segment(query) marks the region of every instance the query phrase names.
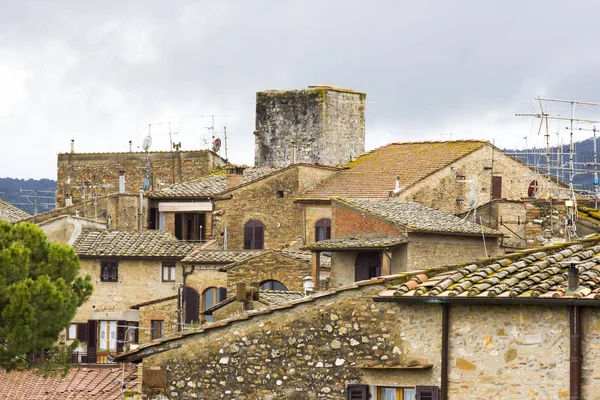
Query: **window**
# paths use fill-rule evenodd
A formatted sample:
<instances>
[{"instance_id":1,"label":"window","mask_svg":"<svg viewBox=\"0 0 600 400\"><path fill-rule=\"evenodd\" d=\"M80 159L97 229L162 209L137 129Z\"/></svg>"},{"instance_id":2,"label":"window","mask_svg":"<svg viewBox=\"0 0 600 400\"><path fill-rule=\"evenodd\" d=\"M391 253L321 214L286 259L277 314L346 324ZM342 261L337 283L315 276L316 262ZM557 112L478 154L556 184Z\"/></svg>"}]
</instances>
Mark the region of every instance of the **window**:
<instances>
[{"instance_id":1,"label":"window","mask_svg":"<svg viewBox=\"0 0 600 400\"><path fill-rule=\"evenodd\" d=\"M135 343L133 344L138 343L138 322L127 321L126 324L126 335L125 337L126 343L130 344Z\"/></svg>"},{"instance_id":2,"label":"window","mask_svg":"<svg viewBox=\"0 0 600 400\"><path fill-rule=\"evenodd\" d=\"M355 266L355 281L361 281L370 279L381 275L381 254L378 252L362 252L357 255Z\"/></svg>"},{"instance_id":3,"label":"window","mask_svg":"<svg viewBox=\"0 0 600 400\"><path fill-rule=\"evenodd\" d=\"M75 340L77 337L77 324L73 323L74 324L70 324L69 328L67 330L67 340Z\"/></svg>"},{"instance_id":4,"label":"window","mask_svg":"<svg viewBox=\"0 0 600 400\"><path fill-rule=\"evenodd\" d=\"M117 351L117 321L112 321L98 321L98 350L111 351Z\"/></svg>"},{"instance_id":5,"label":"window","mask_svg":"<svg viewBox=\"0 0 600 400\"><path fill-rule=\"evenodd\" d=\"M244 230L244 249L263 249L264 245L264 225L260 221L256 220L251 220L246 223Z\"/></svg>"},{"instance_id":6,"label":"window","mask_svg":"<svg viewBox=\"0 0 600 400\"><path fill-rule=\"evenodd\" d=\"M288 291L287 287L280 282L276 280L265 280L267 281L263 281L260 285L260 290L271 290L284 291Z\"/></svg>"},{"instance_id":7,"label":"window","mask_svg":"<svg viewBox=\"0 0 600 400\"><path fill-rule=\"evenodd\" d=\"M492 190L491 194L492 200L499 199L503 198L502 197L502 177L500 176L493 176L492 179Z\"/></svg>"},{"instance_id":8,"label":"window","mask_svg":"<svg viewBox=\"0 0 600 400\"><path fill-rule=\"evenodd\" d=\"M160 338L164 336L164 321L162 320L151 320L151 339L154 340Z\"/></svg>"},{"instance_id":9,"label":"window","mask_svg":"<svg viewBox=\"0 0 600 400\"><path fill-rule=\"evenodd\" d=\"M200 241L204 240L205 234L204 235L205 213L175 213L175 235L179 240L190 241Z\"/></svg>"},{"instance_id":10,"label":"window","mask_svg":"<svg viewBox=\"0 0 600 400\"><path fill-rule=\"evenodd\" d=\"M114 260L109 261L101 261L101 282L118 282L118 261Z\"/></svg>"},{"instance_id":11,"label":"window","mask_svg":"<svg viewBox=\"0 0 600 400\"><path fill-rule=\"evenodd\" d=\"M162 266L162 281L165 282L175 282L176 278L175 274L176 270L176 267L174 263L163 263Z\"/></svg>"},{"instance_id":12,"label":"window","mask_svg":"<svg viewBox=\"0 0 600 400\"><path fill-rule=\"evenodd\" d=\"M331 220L327 217L316 222L315 227L315 241L317 242L322 240L326 240L331 238Z\"/></svg>"},{"instance_id":13,"label":"window","mask_svg":"<svg viewBox=\"0 0 600 400\"><path fill-rule=\"evenodd\" d=\"M284 196L284 192L282 191L276 191L276 197L279 198L283 198Z\"/></svg>"},{"instance_id":14,"label":"window","mask_svg":"<svg viewBox=\"0 0 600 400\"><path fill-rule=\"evenodd\" d=\"M202 311L205 311L210 308L217 304L226 299L226 288L211 287L206 289L203 293L202 300ZM212 322L212 315L204 315L204 321L208 322Z\"/></svg>"},{"instance_id":15,"label":"window","mask_svg":"<svg viewBox=\"0 0 600 400\"><path fill-rule=\"evenodd\" d=\"M377 400L416 400L416 388L384 387L377 387Z\"/></svg>"}]
</instances>

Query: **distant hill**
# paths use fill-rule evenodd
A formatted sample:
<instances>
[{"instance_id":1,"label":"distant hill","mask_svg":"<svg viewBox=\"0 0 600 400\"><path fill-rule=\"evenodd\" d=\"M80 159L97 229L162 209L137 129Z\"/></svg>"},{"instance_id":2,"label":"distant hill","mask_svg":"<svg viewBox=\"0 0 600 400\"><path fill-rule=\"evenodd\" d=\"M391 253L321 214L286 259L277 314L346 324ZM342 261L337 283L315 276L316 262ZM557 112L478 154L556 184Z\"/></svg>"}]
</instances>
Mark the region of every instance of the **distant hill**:
<instances>
[{"instance_id":1,"label":"distant hill","mask_svg":"<svg viewBox=\"0 0 600 400\"><path fill-rule=\"evenodd\" d=\"M38 191L37 208L38 213L54 209L54 199L56 188L56 181L48 179L42 179L38 180L32 179L28 179L0 178L0 199L16 206L32 215L34 214L35 191ZM52 199L42 198L40 196L52 196ZM52 202L51 206L45 205ZM24 197L25 195L30 198Z\"/></svg>"},{"instance_id":2,"label":"distant hill","mask_svg":"<svg viewBox=\"0 0 600 400\"><path fill-rule=\"evenodd\" d=\"M574 160L576 162L575 167L576 170L593 170L593 165L584 165L588 163L593 163L593 150L594 144L593 137L579 142L575 142L575 150L576 156ZM545 154L546 150L545 147L526 150L522 150L504 149L504 151L532 165L537 166L542 172L546 172L546 159ZM576 175L573 180L575 189L580 189L593 191L593 173L590 172ZM563 145L563 166L562 177L563 181L568 183L569 179L569 154L569 144ZM551 147L550 151L551 153L552 167L551 172L552 176L556 176L556 154L559 147ZM597 140L597 161L600 162L600 137ZM524 153L534 153L540 153L540 155L527 155ZM557 175L561 176L560 170ZM599 172L600 174L600 167L597 167Z\"/></svg>"}]
</instances>

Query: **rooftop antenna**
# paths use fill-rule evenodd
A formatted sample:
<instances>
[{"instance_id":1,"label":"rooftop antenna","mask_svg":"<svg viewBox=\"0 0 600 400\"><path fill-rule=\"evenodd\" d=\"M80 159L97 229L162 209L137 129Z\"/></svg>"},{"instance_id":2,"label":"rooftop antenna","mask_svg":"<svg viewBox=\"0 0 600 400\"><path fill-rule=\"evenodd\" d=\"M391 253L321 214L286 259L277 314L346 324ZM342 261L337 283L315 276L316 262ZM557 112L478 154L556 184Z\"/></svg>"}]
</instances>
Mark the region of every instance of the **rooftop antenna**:
<instances>
[{"instance_id":1,"label":"rooftop antenna","mask_svg":"<svg viewBox=\"0 0 600 400\"><path fill-rule=\"evenodd\" d=\"M147 137L143 140L143 150L147 153L146 162L146 177L142 184L142 190L146 191L150 189L151 179L150 180L151 170L151 162L149 152L152 142L152 138L149 133ZM149 130L151 125L149 124Z\"/></svg>"}]
</instances>

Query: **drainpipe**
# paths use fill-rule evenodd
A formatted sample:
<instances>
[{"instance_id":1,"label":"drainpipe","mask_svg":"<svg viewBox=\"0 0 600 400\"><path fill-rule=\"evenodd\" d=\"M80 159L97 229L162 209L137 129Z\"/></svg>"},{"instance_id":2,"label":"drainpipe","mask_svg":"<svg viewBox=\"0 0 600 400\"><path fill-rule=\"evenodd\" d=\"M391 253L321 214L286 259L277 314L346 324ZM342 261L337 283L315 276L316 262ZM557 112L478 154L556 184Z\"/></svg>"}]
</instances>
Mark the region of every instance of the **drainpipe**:
<instances>
[{"instance_id":1,"label":"drainpipe","mask_svg":"<svg viewBox=\"0 0 600 400\"><path fill-rule=\"evenodd\" d=\"M581 381L582 359L582 345L580 306L569 306L570 343L570 400L581 400Z\"/></svg>"},{"instance_id":2,"label":"drainpipe","mask_svg":"<svg viewBox=\"0 0 600 400\"><path fill-rule=\"evenodd\" d=\"M440 400L447 400L448 392L448 364L449 342L449 303L442 303L442 339L441 362L441 377Z\"/></svg>"}]
</instances>

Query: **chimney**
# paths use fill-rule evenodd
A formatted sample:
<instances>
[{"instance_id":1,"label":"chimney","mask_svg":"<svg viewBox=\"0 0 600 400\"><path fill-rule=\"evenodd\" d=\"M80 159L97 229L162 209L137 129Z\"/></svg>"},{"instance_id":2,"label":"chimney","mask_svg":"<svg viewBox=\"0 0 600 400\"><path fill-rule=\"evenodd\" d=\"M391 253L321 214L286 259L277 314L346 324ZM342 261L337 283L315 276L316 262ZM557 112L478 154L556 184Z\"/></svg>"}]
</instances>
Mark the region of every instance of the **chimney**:
<instances>
[{"instance_id":1,"label":"chimney","mask_svg":"<svg viewBox=\"0 0 600 400\"><path fill-rule=\"evenodd\" d=\"M572 292L576 291L579 287L579 270L577 264L580 263L574 260L569 260L564 263L569 265L568 272L568 292Z\"/></svg>"},{"instance_id":2,"label":"chimney","mask_svg":"<svg viewBox=\"0 0 600 400\"><path fill-rule=\"evenodd\" d=\"M125 193L125 171L119 171L119 193Z\"/></svg>"},{"instance_id":3,"label":"chimney","mask_svg":"<svg viewBox=\"0 0 600 400\"><path fill-rule=\"evenodd\" d=\"M242 282L238 282L236 285L236 300L242 302L243 310L250 310L254 309L253 303L259 299L259 283L252 283L247 287L246 283Z\"/></svg>"},{"instance_id":4,"label":"chimney","mask_svg":"<svg viewBox=\"0 0 600 400\"><path fill-rule=\"evenodd\" d=\"M225 167L226 169L226 189L228 190L235 187L242 185L244 182L244 178L243 174L245 167L229 165Z\"/></svg>"},{"instance_id":5,"label":"chimney","mask_svg":"<svg viewBox=\"0 0 600 400\"><path fill-rule=\"evenodd\" d=\"M74 146L75 140L73 139L71 139L71 153L72 153L76 152L74 150Z\"/></svg>"},{"instance_id":6,"label":"chimney","mask_svg":"<svg viewBox=\"0 0 600 400\"><path fill-rule=\"evenodd\" d=\"M132 142L133 141L129 140L129 151L131 154L132 150Z\"/></svg>"}]
</instances>

